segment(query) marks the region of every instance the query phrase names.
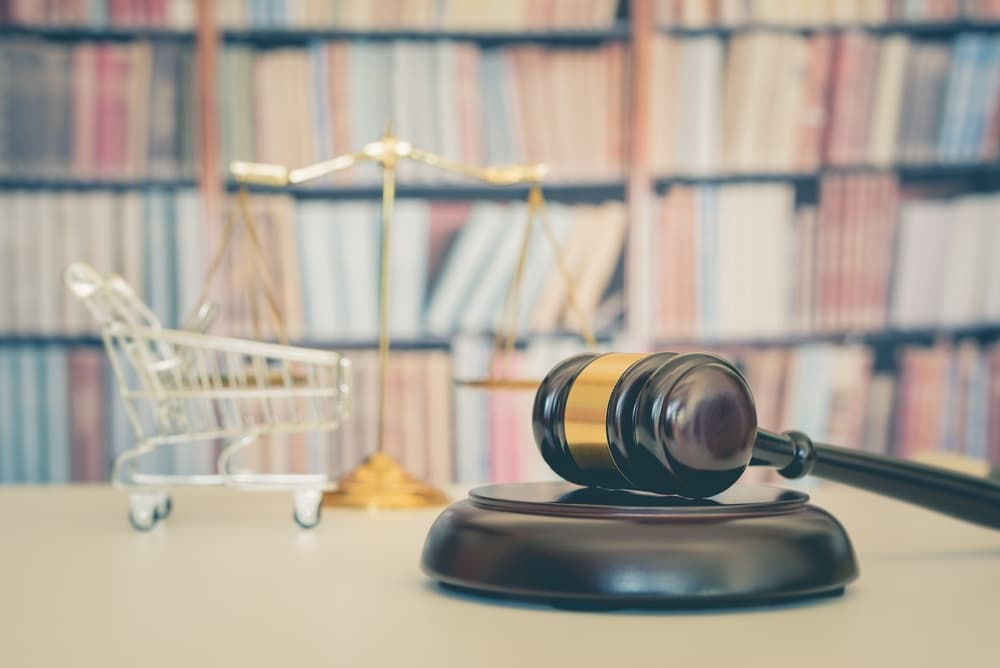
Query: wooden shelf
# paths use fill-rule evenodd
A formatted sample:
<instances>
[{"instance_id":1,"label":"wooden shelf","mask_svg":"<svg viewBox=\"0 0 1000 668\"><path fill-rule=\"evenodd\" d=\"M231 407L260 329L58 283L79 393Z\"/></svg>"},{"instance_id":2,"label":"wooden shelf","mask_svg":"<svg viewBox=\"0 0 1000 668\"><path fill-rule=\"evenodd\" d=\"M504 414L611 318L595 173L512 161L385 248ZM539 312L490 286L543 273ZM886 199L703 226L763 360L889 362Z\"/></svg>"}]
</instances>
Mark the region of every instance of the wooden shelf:
<instances>
[{"instance_id":1,"label":"wooden shelf","mask_svg":"<svg viewBox=\"0 0 1000 668\"><path fill-rule=\"evenodd\" d=\"M868 165L830 166L809 172L750 172L717 174L664 176L654 178L655 189L662 191L672 185L706 185L749 182L778 181L806 184L816 182L825 176L873 173L896 173L903 181L922 181L979 178L1000 180L1000 162L921 165L900 165L877 167ZM194 179L176 178L101 179L0 177L0 190L22 189L35 190L110 190L127 191L159 188L170 189L195 188L198 184ZM466 183L402 183L397 186L397 197L408 198L466 200L524 200L530 188L525 185L498 187ZM542 184L547 198L557 201L588 202L625 198L626 184L625 179L604 179L589 181L555 182ZM252 192L289 194L301 199L380 199L382 187L376 183L360 185L336 186L304 186L281 188L253 185L249 187ZM231 181L227 183L228 190L235 190L241 185Z\"/></svg>"},{"instance_id":2,"label":"wooden shelf","mask_svg":"<svg viewBox=\"0 0 1000 668\"><path fill-rule=\"evenodd\" d=\"M103 347L103 340L96 334L74 336L66 335L0 335L0 347ZM376 340L363 340L328 341L318 340L309 340L293 341L292 345L311 348L354 350L375 349L379 346ZM448 350L452 342L446 338L427 338L427 339L391 341L391 348L398 350Z\"/></svg>"},{"instance_id":3,"label":"wooden shelf","mask_svg":"<svg viewBox=\"0 0 1000 668\"><path fill-rule=\"evenodd\" d=\"M103 347L103 340L96 334L67 335L25 334L0 334L0 347ZM492 341L494 333L468 334L463 333L452 336L429 336L417 338L390 339L390 350L409 351L449 350L456 339L464 336L478 337ZM289 345L311 348L339 350L374 350L378 348L378 339L305 339L292 341ZM524 348L529 342L541 339L580 338L579 333L562 331L540 334L525 334L519 337L515 344L519 348ZM596 337L600 343L608 343L611 339L610 334L602 333Z\"/></svg>"},{"instance_id":4,"label":"wooden shelf","mask_svg":"<svg viewBox=\"0 0 1000 668\"><path fill-rule=\"evenodd\" d=\"M263 47L298 45L313 41L370 40L444 40L471 41L483 44L540 43L558 45L582 45L629 39L629 24L627 20L620 20L611 26L603 28L574 28L533 31L409 29L399 28L380 30L335 27L321 28L222 28L219 35L225 42L246 44ZM688 27L664 26L657 28L660 33L682 37L707 36L723 36L751 32L771 32L803 34L857 30L878 34L904 34L920 37L947 37L963 32L1000 32L1000 21L911 22L898 21L882 24L832 24L818 25L751 23L729 26ZM81 41L130 41L141 40L194 41L195 31L161 27L146 27L1 24L0 37L20 35L52 40Z\"/></svg>"},{"instance_id":5,"label":"wooden shelf","mask_svg":"<svg viewBox=\"0 0 1000 668\"><path fill-rule=\"evenodd\" d=\"M595 28L535 31L488 31L391 29L387 30L371 30L335 28L317 29L239 29L222 30L222 38L227 42L248 44L263 47L293 45L314 41L334 41L358 39L382 41L395 40L443 40L472 41L483 45L521 43L540 43L556 45L584 45L610 41L620 41L628 38L628 23L620 22L608 28Z\"/></svg>"},{"instance_id":6,"label":"wooden shelf","mask_svg":"<svg viewBox=\"0 0 1000 668\"><path fill-rule=\"evenodd\" d=\"M199 184L192 178L109 178L105 179L60 177L47 178L33 177L19 177L1 176L0 181L0 190L71 190L76 191L97 190L128 191L160 188L165 189L172 189L195 188Z\"/></svg>"},{"instance_id":7,"label":"wooden shelf","mask_svg":"<svg viewBox=\"0 0 1000 668\"><path fill-rule=\"evenodd\" d=\"M934 327L907 329L892 329L865 331L821 332L768 337L704 337L680 339L660 338L655 343L656 348L667 349L671 346L685 347L702 346L727 348L742 347L788 347L815 343L860 344L883 348L905 345L927 345L942 340L976 339L983 342L1000 338L1000 323L978 323L953 327Z\"/></svg>"},{"instance_id":8,"label":"wooden shelf","mask_svg":"<svg viewBox=\"0 0 1000 668\"><path fill-rule=\"evenodd\" d=\"M24 189L29 190L71 190L75 191L98 190L127 191L154 189L173 189L196 188L198 184L194 179L97 179L0 177L0 190ZM527 185L500 187L461 183L415 184L402 183L397 186L396 195L400 198L459 200L526 200L529 190ZM625 180L602 180L543 184L543 190L547 198L554 201L579 202L593 202L625 199ZM381 185L373 183L365 185L337 186L304 186L288 188L277 188L253 185L248 187L252 192L286 194L302 199L318 199L341 200L354 199L377 200L381 198ZM238 189L240 184L228 181L227 188L231 191Z\"/></svg>"},{"instance_id":9,"label":"wooden shelf","mask_svg":"<svg viewBox=\"0 0 1000 668\"><path fill-rule=\"evenodd\" d=\"M156 27L120 27L114 26L102 27L59 25L0 24L0 37L14 37L19 36L58 41L132 41L145 40L194 42L195 33L191 30L184 30Z\"/></svg>"},{"instance_id":10,"label":"wooden shelf","mask_svg":"<svg viewBox=\"0 0 1000 668\"><path fill-rule=\"evenodd\" d=\"M720 36L724 37L736 34L752 32L772 32L802 34L806 35L810 34L828 32L861 31L879 34L904 34L916 37L948 37L963 32L1000 32L1000 21L962 21L922 22L895 21L882 24L833 24L817 25L750 23L740 25L699 27L662 26L657 29L662 33L680 37L709 36Z\"/></svg>"},{"instance_id":11,"label":"wooden shelf","mask_svg":"<svg viewBox=\"0 0 1000 668\"><path fill-rule=\"evenodd\" d=\"M266 28L222 29L220 35L223 41L262 47L301 45L314 41L370 40L382 41L397 40L445 40L470 41L485 45L520 43L539 43L557 45L584 45L610 41L621 41L628 38L628 22L618 22L607 28L596 28L535 31L487 31L398 29L372 30L337 28L306 29L292 28ZM0 37L25 36L51 40L80 41L126 41L151 40L193 42L195 34L193 30L150 27L105 27L0 24Z\"/></svg>"},{"instance_id":12,"label":"wooden shelf","mask_svg":"<svg viewBox=\"0 0 1000 668\"><path fill-rule=\"evenodd\" d=\"M896 347L902 345L926 345L942 340L974 339L981 341L1000 339L1000 323L978 323L954 327L934 327L907 329L891 329L867 331L819 332L767 337L736 337L658 338L653 346L658 349L668 349L672 346L681 347L701 346L725 348L744 347L786 347L817 343L862 344L878 347ZM64 335L38 335L0 334L0 346L100 346L104 343L98 335L90 334L76 336ZM414 339L393 339L390 348L401 350L430 350L449 349L455 339L461 336L492 338L493 332L440 337L431 336ZM297 346L351 350L375 349L379 345L376 339L352 339L336 340L306 339L291 342ZM518 337L517 345L523 348L529 341L541 338L566 338L579 336L576 332L559 331L543 334L525 334ZM596 337L602 344L612 341L611 333L603 332Z\"/></svg>"},{"instance_id":13,"label":"wooden shelf","mask_svg":"<svg viewBox=\"0 0 1000 668\"><path fill-rule=\"evenodd\" d=\"M404 184L397 185L396 197L404 198L462 200L526 200L530 189L527 185L508 186L504 187L457 183L431 184ZM577 202L594 202L625 199L625 184L624 180L543 183L543 191L547 199L558 201ZM250 191L265 193L288 193L300 199L324 199L328 200L357 199L379 200L382 195L381 185L372 183L368 185L336 186L307 186L287 188L274 188L262 186L250 186ZM230 190L238 189L239 184L231 182L227 184Z\"/></svg>"},{"instance_id":14,"label":"wooden shelf","mask_svg":"<svg viewBox=\"0 0 1000 668\"><path fill-rule=\"evenodd\" d=\"M881 173L896 173L903 181L918 181L979 178L983 177L1000 179L1000 163L996 162L936 164L931 165L901 164L886 166L858 165L836 166L826 166L814 171L806 172L748 172L696 175L682 175L658 177L654 179L655 189L663 190L674 184L699 185L770 181L780 181L806 184L820 180L823 176Z\"/></svg>"}]
</instances>

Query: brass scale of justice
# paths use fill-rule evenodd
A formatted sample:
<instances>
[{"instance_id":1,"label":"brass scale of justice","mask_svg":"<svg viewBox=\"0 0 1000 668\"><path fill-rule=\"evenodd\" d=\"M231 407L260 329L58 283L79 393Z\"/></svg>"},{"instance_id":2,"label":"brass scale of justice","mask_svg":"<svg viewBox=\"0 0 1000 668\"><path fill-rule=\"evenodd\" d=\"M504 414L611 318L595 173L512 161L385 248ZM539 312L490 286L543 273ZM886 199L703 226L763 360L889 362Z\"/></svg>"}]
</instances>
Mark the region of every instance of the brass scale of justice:
<instances>
[{"instance_id":1,"label":"brass scale of justice","mask_svg":"<svg viewBox=\"0 0 1000 668\"><path fill-rule=\"evenodd\" d=\"M243 264L242 275L255 336L261 337L259 302L261 298L279 342L288 343L287 328L263 251L247 188L251 185L277 189L301 185L368 162L381 167L381 238L379 248L378 342L376 453L339 481L336 490L324 494L324 506L390 509L442 505L449 501L444 493L408 474L400 463L386 452L384 436L386 385L389 349L390 262L397 167L400 160L410 160L490 185L500 187L529 185L528 207L519 254L507 292L500 326L495 335L488 376L483 379L458 379L455 384L486 390L535 390L540 379L513 378L493 372L514 353L523 276L534 225L541 223L557 267L567 287L567 306L574 313L583 340L592 351L597 345L589 320L577 300L573 277L547 215L541 184L549 168L544 164L487 166L483 167L464 164L423 150L393 135L390 123L382 137L359 150L296 169L277 164L234 161L228 166L235 181L241 184L223 232L222 242L206 275L200 303L204 303L210 285L235 242L237 229L241 223L249 248L250 261Z\"/></svg>"},{"instance_id":2,"label":"brass scale of justice","mask_svg":"<svg viewBox=\"0 0 1000 668\"><path fill-rule=\"evenodd\" d=\"M441 513L429 531L421 557L422 570L445 590L581 609L723 607L764 604L840 594L859 574L853 547L843 526L800 491L736 483L748 464L771 467L788 479L814 474L1000 530L1000 483L885 456L816 443L800 432L775 433L758 428L753 394L741 372L728 361L709 353L587 354L562 361L541 381L493 377L466 383L484 389L536 389L532 428L543 459L565 482L490 485L476 489ZM362 150L302 168L241 162L231 164L232 175L241 183L283 187L304 183L367 161L382 167L379 316L378 451L324 497L324 506L410 508L447 503L445 495L407 474L384 450L385 373L388 359L389 259L397 162L405 158L497 186L530 184L528 216L518 260L494 344L493 361L513 351L523 270L535 217L541 218L584 338L593 350L595 340L573 291L573 281L547 219L540 184L546 172L545 165L472 167L423 151L393 136L390 130ZM247 275L257 272L273 320L282 323L251 215L246 187L236 195L256 264ZM233 239L237 213L229 218L219 258ZM217 257L205 285L217 269Z\"/></svg>"}]
</instances>

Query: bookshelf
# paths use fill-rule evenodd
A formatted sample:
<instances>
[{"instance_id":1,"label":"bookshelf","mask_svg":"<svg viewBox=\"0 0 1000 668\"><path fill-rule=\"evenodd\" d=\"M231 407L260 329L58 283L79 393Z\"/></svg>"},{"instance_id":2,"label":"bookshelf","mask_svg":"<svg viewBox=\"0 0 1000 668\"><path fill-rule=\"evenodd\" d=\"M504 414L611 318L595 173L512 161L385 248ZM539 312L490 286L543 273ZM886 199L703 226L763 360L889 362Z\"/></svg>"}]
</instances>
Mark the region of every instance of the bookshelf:
<instances>
[{"instance_id":1,"label":"bookshelf","mask_svg":"<svg viewBox=\"0 0 1000 668\"><path fill-rule=\"evenodd\" d=\"M995 90L984 84L955 83L971 52L996 42L999 26L986 3L858 3L849 9L867 15L823 15L821 11L847 11L848 3L719 3L663 1L633 4L633 43L640 66L632 72L637 106L648 111L640 119L647 145L632 153L630 246L627 287L628 327L632 339L662 350L710 347L724 351L742 364L757 392L761 423L811 429L833 440L905 456L921 449L945 449L1000 462L997 421L983 416L996 408L997 314L979 305L960 317L946 306L930 315L942 321L900 324L900 313L850 313L850 305L881 290L886 305L899 298L895 264L915 251L900 248L899 230L949 229L933 239L941 247L965 247L961 254L924 250L923 270L907 274L928 276L926 301L954 300L998 279L979 274L963 287L954 277L978 272L973 247L990 243L993 215L978 215L982 238L957 213L985 204L999 186L995 149L965 135L937 134L956 110L946 104L909 135L915 146L897 145L894 128L880 146L856 119L878 116L876 103L891 110L892 84L879 85L878 75L891 72L882 55L895 49L896 69L897 120L952 96L967 110L981 104L962 90ZM937 75L936 98L919 103L902 96L917 51ZM774 152L771 127L795 129L798 121L804 129L795 146ZM802 71L825 72L826 84L788 97ZM804 307L811 313L772 329L766 327L783 309ZM782 114L812 93L811 111L796 118ZM688 116L673 103L681 91L696 102ZM933 7L946 12L935 17L906 15ZM739 231L744 218L751 221L757 236ZM945 260L969 255L969 263L959 268ZM839 322L855 317L875 319L870 324ZM755 216L755 206L770 206L770 214ZM698 123L722 108L718 121ZM940 215L940 222L912 221ZM731 306L728 318L714 309ZM808 135L819 119L821 133ZM968 143L957 151L955 136ZM734 107L743 118L725 116ZM679 123L674 138L667 123ZM712 85L690 84L709 77ZM753 314L771 313L763 322Z\"/></svg>"},{"instance_id":2,"label":"bookshelf","mask_svg":"<svg viewBox=\"0 0 1000 668\"><path fill-rule=\"evenodd\" d=\"M605 11L602 25L554 25L549 21L513 27L514 23L467 27L426 22L420 26L390 25L329 19L308 25L301 17L257 20L248 13L206 19L209 3L192 3L181 16L162 21L102 22L68 21L56 26L39 20L28 24L9 23L0 14L0 45L25 40L72 50L79 45L153 45L152 49L178 49L194 58L199 84L184 80L196 100L187 130L193 129L197 148L185 169L169 174L98 172L88 169L31 175L10 170L0 175L0 204L51 195L66 198L70 205L111 196L113 205L148 211L149 201L162 203L170 213L162 215L142 233L146 249L141 254L147 263L153 257L147 245L158 239L175 248L168 264L154 270L133 268L137 279L174 322L180 316L191 289L180 286L172 293L164 287L175 280L163 276L197 275L203 256L188 264L179 259L200 244L191 242L192 236L210 247L236 184L224 178L222 167L229 157L269 159L281 162L310 162L357 143L366 132L363 128L337 129L335 114L330 114L329 98L310 116L295 117L290 126L307 123L306 140L298 139L299 153L274 153L272 149L261 148L253 126L243 127L244 137L252 137L250 144L234 142L224 120L245 103L233 104L227 87L231 74L232 54L244 53L247 60L241 67L266 68L280 53L301 62L288 71L302 72L308 82L317 73L312 64L301 65L308 58L325 58L326 68L337 53L383 53L376 58L401 58L394 50L402 43L420 56L422 49L467 49L462 56L482 70L486 54L505 65L503 85L518 87L523 99L535 100L534 108L546 109L541 124L523 122L526 117L513 115L510 99L480 97L479 108L504 112L489 118L502 119L521 151L504 156L482 148L491 140L494 147L504 143L484 133L474 141L455 144L469 162L548 160L550 156L530 154L539 135L515 135L529 127L539 127L547 150L557 154L555 178L545 186L546 197L557 212L592 211L610 201L622 211L606 217L607 227L615 227L616 216L625 216L628 226L621 257L601 270L600 293L596 298L604 346L643 349L710 347L732 352L751 372L751 381L766 393L774 393L779 399L761 401L782 406L762 406L763 415L779 421L797 416L793 394L808 391L804 375L795 371L808 363L814 371L838 364L853 370L850 382L821 372L818 393L828 405L823 411L826 422L799 425L817 434L863 442L874 449L891 449L902 410L914 410L911 381L914 365L912 352L947 350L934 361L937 376L924 374L928 378L943 378L960 372L976 378L968 384L979 389L958 391L957 397L937 398L941 404L975 405L978 396L989 397L990 370L1000 366L997 353L1000 328L997 314L984 314L957 322L898 324L889 311L883 320L862 326L850 322L819 325L797 322L775 332L729 332L695 328L671 333L662 331L664 294L694 289L663 273L664 202L681 191L697 197L768 185L786 188L788 229L799 229L796 216L814 217L816 230L823 230L828 185L838 179L859 183L866 179L892 179L896 202L892 211L899 212L904 204L919 201L934 209L938 200L956 201L1000 192L1000 164L996 150L940 156L938 135L931 137L934 152L919 156L897 155L895 143L889 153L872 152L870 138L859 143L851 139L845 144L849 149L831 158L824 153L825 135L819 135L816 156L806 161L728 165L723 151L706 166L686 171L681 164L665 167L662 158L662 101L656 98L662 88L662 40L673 40L682 49L688 43L712 41L718 51L714 56L720 84L715 103L726 107L728 56L737 41L767 36L801 40L828 39L832 43L827 69L835 71L838 50L846 40L870 39L871 53L881 54L887 39L904 39L909 46L937 45L953 54L960 40L972 36L990 41L1000 35L1000 17L966 12L966 3L955 3L952 15L924 18L904 15L901 2L870 3L888 8L879 16L815 17L797 20L757 14L753 2L727 4L747 7L746 15L719 24L709 15L682 16L666 26L663 13L676 3L660 0L621 0ZM436 396L450 395L449 408L454 417L450 441L454 443L477 443L477 448L456 448L451 452L454 479L469 481L486 476L502 478L545 476L544 467L534 467L530 432L505 434L505 421L529 422L530 398L506 395L491 397L452 387L451 378L485 375L492 328L477 325L466 332L431 332L417 329L395 334L393 345L412 373L422 373L419 359L424 353L435 359ZM469 201L499 206L517 227L522 221L515 212L528 193L523 187L489 189L458 182L431 182L416 173L402 176L397 192L403 204L449 212L446 224L429 212L421 224L432 230L439 224L452 226L448 236L430 251L438 264L428 279L427 294L434 290L434 280L440 276L443 253L454 251L456 225L469 213L454 213ZM287 229L302 230L302 211L312 211L314 231L321 211L342 211L374 206L382 193L373 181L362 179L351 181L332 180L318 185L278 191L261 187L250 188L255 200L270 217L265 224L273 244L287 243ZM546 98L531 97L549 85L544 78L518 79L557 52L604 58L598 68L616 58L621 73L602 82L605 97L616 100L619 108L603 116L593 116L594 102L557 108ZM51 363L53 357L84 358L83 366L95 373L101 354L99 339L86 330L21 332L6 326L0 338L0 372L13 366L21 371ZM542 327L535 327L526 319L522 332L535 332L531 341L520 340L513 370L524 375L543 373L556 358L580 349L571 339L571 322L561 313ZM375 342L371 336L346 336L333 331L315 332L317 301L310 302L307 281L290 273L282 278L284 294L298 300L301 322L295 339L304 344L353 350L361 360ZM575 142L612 122L620 133L613 139L603 139L616 150L617 168L608 170L572 170L573 166L591 166L599 161L597 152L585 156L570 154ZM875 409L844 408L843 395L852 392L871 399L881 412L881 421L893 427L880 435L862 434L860 426L877 422ZM817 100L830 119L842 113L836 105L837 83L831 73L826 92ZM226 333L246 333L245 316L228 313L221 324L233 328ZM995 442L992 422L985 426L970 417L967 424L983 432L976 442ZM592 84L591 77L569 79L557 68L550 81L576 81L573 85ZM300 254L312 245L300 238L298 250L303 268L318 266L315 254L311 262ZM288 106L313 108L314 100L294 97L300 88L291 89L288 98L299 102ZM790 248L800 248L801 240L786 229L782 240ZM861 236L843 242L860 249L866 242L860 226L854 231ZM274 111L265 110L257 122L267 126L275 125ZM540 60L512 65L520 53L530 52ZM346 454L342 466L349 469L349 457L361 455L368 446L362 445ZM185 226L178 223L181 211L195 214L196 222ZM480 76L473 79L479 92L496 87ZM434 117L457 113L444 107L422 112ZM891 299L894 269L888 269L885 290ZM1000 458L1000 453L978 445L970 450ZM364 431L355 425L343 435L346 442ZM721 119L717 146L726 145L725 124ZM690 7L721 7L722 2L684 3ZM752 263L730 270L740 275L751 275ZM426 136L431 146L444 135L437 129ZM702 233L702 223L697 219L685 233ZM946 86L955 60L951 57L943 74ZM844 295L862 288L846 279ZM428 457L422 454L410 463L419 470ZM795 260L796 271L820 271ZM410 382L401 371L395 382L403 388ZM371 382L362 380L359 393L372 392ZM497 459L512 451L517 464ZM128 435L116 434L112 452ZM586 265L586 251L578 249L580 265ZM269 87L283 75L272 73L267 81ZM117 402L104 386L109 407ZM233 2L219 12L227 12L243 4ZM956 419L956 407L941 423ZM486 268L485 256L472 265ZM830 236L818 244L840 243ZM541 283L544 292L552 288L550 281ZM754 112L767 120L769 110ZM17 356L29 350L27 363ZM558 100L567 96L565 91L550 99ZM114 416L109 413L105 421L114 423ZM0 460L0 479L6 479ZM845 137L853 137L848 123ZM340 143L329 138L338 132ZM155 275L161 269L174 274ZM897 219L897 212L882 217ZM814 249L814 258L825 257ZM694 254L700 263L706 256ZM557 122L568 117L573 123ZM889 250L890 258L900 251ZM863 194L867 186L857 186ZM429 447L425 441L418 448Z\"/></svg>"}]
</instances>

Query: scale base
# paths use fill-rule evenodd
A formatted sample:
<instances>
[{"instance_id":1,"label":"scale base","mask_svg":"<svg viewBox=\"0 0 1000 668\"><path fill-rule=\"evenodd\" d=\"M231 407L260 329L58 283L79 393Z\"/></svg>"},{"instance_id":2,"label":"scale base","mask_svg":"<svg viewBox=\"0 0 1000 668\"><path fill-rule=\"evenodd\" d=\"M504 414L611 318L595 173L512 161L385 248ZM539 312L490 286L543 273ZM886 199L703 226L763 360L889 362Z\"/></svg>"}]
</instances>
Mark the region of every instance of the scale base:
<instances>
[{"instance_id":1,"label":"scale base","mask_svg":"<svg viewBox=\"0 0 1000 668\"><path fill-rule=\"evenodd\" d=\"M337 489L324 494L322 504L327 507L378 509L406 509L445 505L449 500L443 492L413 477L390 455L383 453L376 453L339 481Z\"/></svg>"},{"instance_id":2,"label":"scale base","mask_svg":"<svg viewBox=\"0 0 1000 668\"><path fill-rule=\"evenodd\" d=\"M489 486L473 490L467 499L453 504L437 518L425 542L421 565L427 574L447 587L484 595L547 603L561 607L589 609L648 607L684 608L753 605L840 593L858 574L853 548L842 526L828 513L807 503L807 494L764 486L738 485L711 499L704 500L578 487L565 483L527 483Z\"/></svg>"}]
</instances>

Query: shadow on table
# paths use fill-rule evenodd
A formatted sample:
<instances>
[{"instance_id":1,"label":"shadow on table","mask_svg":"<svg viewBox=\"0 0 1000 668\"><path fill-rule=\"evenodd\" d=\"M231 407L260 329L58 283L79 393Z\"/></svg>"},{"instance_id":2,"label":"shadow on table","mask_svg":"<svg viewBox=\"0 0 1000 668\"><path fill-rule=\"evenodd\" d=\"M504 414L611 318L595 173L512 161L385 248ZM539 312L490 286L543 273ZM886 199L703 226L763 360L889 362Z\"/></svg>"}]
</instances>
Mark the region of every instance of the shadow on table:
<instances>
[{"instance_id":1,"label":"shadow on table","mask_svg":"<svg viewBox=\"0 0 1000 668\"><path fill-rule=\"evenodd\" d=\"M572 603L554 603L538 599L499 594L490 594L427 580L423 586L433 594L473 604L524 609L543 610L558 612L593 613L627 615L658 615L665 616L716 615L776 612L809 608L816 606L842 605L851 599L851 593L842 591L824 595L781 600L766 604L733 604L727 605L666 607L662 605L642 604L623 607L619 604L610 604L586 602Z\"/></svg>"}]
</instances>

